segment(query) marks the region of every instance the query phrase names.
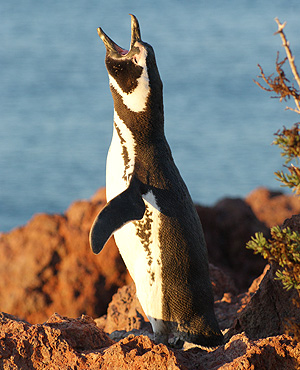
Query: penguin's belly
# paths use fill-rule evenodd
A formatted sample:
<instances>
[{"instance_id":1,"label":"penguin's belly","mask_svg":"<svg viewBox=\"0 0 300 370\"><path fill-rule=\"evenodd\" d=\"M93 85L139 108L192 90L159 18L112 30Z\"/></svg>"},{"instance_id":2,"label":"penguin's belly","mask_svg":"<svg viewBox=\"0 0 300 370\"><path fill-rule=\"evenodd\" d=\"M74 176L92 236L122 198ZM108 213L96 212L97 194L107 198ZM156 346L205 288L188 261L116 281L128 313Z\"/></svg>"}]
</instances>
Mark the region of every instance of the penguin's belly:
<instances>
[{"instance_id":1,"label":"penguin's belly","mask_svg":"<svg viewBox=\"0 0 300 370\"><path fill-rule=\"evenodd\" d=\"M120 252L129 271L132 277L135 282L137 294L145 313L151 322L154 319L163 319L162 314L162 286L161 257L158 238L159 224L159 211L145 200L146 209L144 217L139 221L131 222L123 227L114 234L115 240Z\"/></svg>"}]
</instances>

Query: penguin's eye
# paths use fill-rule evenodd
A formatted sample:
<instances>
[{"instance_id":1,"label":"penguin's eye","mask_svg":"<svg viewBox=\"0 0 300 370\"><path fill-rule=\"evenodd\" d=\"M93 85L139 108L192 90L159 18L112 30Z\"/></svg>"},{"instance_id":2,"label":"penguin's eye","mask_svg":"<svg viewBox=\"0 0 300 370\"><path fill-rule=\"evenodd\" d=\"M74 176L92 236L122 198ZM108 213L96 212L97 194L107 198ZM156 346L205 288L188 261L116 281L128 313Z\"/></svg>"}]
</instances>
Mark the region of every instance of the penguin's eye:
<instances>
[{"instance_id":1,"label":"penguin's eye","mask_svg":"<svg viewBox=\"0 0 300 370\"><path fill-rule=\"evenodd\" d=\"M136 56L133 56L132 60L134 64L138 65L138 61Z\"/></svg>"}]
</instances>

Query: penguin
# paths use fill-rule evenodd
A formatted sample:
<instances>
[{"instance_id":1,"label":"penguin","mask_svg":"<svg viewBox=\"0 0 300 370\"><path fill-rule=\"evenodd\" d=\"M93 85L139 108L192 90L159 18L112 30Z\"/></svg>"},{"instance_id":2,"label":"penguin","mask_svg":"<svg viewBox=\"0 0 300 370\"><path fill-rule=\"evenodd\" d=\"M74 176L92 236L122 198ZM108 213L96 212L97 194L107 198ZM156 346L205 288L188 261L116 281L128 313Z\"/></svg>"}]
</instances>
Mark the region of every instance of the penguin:
<instances>
[{"instance_id":1,"label":"penguin","mask_svg":"<svg viewBox=\"0 0 300 370\"><path fill-rule=\"evenodd\" d=\"M114 116L112 140L107 157L106 172L106 184L107 204L96 217L90 231L89 239L92 250L95 254L99 254L109 237L113 234L120 253L135 283L137 296L152 326L155 342L169 345L181 349L185 341L208 347L215 347L223 343L223 337L215 317L213 293L209 274L207 250L201 223L188 190L174 162L164 131L163 87L152 46L142 41L138 19L131 14L131 41L129 50L123 49L107 36L100 27L96 29L106 48L105 64L108 72L110 88L114 104Z\"/></svg>"}]
</instances>

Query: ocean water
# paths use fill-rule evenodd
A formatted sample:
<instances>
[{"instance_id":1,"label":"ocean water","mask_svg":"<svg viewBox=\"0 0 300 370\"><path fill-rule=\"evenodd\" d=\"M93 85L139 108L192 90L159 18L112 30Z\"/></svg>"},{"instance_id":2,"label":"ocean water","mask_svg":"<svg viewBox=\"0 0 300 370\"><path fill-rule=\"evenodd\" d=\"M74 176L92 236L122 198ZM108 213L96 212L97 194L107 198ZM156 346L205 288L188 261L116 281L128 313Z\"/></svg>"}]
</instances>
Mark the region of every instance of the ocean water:
<instances>
[{"instance_id":1,"label":"ocean water","mask_svg":"<svg viewBox=\"0 0 300 370\"><path fill-rule=\"evenodd\" d=\"M299 21L300 11L300 0L278 1L235 0L228 2L219 0L182 2L177 0L127 1L116 0L104 1L43 1L1 2L0 9L0 230L5 231L25 223L37 212L59 213L64 211L73 200L91 197L100 186L105 186L105 163L112 132L113 105L104 64L105 49L95 30L100 25L110 37L124 48L130 44L130 12L139 18L143 40L154 46L158 65L164 85L165 129L175 160L195 202L210 205L224 197L244 197L256 187L265 186L276 189L280 186L272 174L283 166L278 148L271 145L274 133L284 125L290 126L297 121L297 114L284 110L285 104L273 99L252 82L258 73L257 63L261 63L267 75L273 73L277 49L284 56L280 38L273 35L277 28L274 17L288 22L285 30L300 69Z\"/></svg>"}]
</instances>

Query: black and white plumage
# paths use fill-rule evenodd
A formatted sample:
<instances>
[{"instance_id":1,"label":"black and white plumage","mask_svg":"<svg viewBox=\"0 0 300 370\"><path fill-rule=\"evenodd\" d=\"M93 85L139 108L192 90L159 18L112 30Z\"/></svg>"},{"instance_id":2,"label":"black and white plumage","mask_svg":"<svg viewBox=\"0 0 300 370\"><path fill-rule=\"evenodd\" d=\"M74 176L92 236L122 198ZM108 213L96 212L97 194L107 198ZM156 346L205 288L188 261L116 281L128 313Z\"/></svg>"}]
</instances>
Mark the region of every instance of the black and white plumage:
<instances>
[{"instance_id":1,"label":"black and white plumage","mask_svg":"<svg viewBox=\"0 0 300 370\"><path fill-rule=\"evenodd\" d=\"M135 16L131 15L131 44L129 52L113 42L99 27L98 32L106 47L106 63L111 91L114 102L114 123L113 136L107 159L106 188L108 203L96 218L90 232L90 243L94 253L99 253L108 239L113 233L117 245L127 267L136 285L137 296L152 326L156 341L167 344L170 333L179 347L185 341L212 347L222 343L223 337L214 314L212 289L209 277L207 253L202 227L187 188L173 160L171 152L164 133L164 120L162 84L157 67L154 52L151 46L141 40L139 25Z\"/></svg>"}]
</instances>

